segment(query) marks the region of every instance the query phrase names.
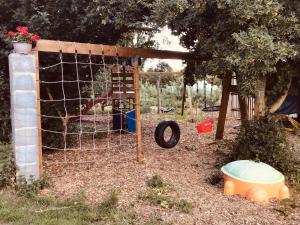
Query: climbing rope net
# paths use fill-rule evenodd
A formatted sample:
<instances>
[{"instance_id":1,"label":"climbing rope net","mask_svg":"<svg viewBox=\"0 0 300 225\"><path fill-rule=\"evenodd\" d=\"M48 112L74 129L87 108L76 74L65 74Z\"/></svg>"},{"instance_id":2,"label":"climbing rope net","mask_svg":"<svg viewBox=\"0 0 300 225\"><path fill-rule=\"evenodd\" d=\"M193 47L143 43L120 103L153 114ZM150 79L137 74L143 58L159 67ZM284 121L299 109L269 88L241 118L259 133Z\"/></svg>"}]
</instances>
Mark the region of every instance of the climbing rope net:
<instances>
[{"instance_id":1,"label":"climbing rope net","mask_svg":"<svg viewBox=\"0 0 300 225\"><path fill-rule=\"evenodd\" d=\"M116 47L116 57L107 57L103 54L100 56L92 55L90 50L89 55L79 55L76 50L74 54L65 54L62 52L53 57L58 58L56 62L50 65L41 63L40 68L40 83L41 95L40 99L41 107L41 119L42 147L45 154L43 156L43 165L50 174L61 175L69 173L75 170L83 169L85 165L96 164L101 160L101 156L111 150L121 151L123 149L130 150L136 147L135 135L134 130L129 130L129 123L135 123L135 116L127 113L133 110L134 106L134 89L133 68L128 60L119 58Z\"/></svg>"}]
</instances>

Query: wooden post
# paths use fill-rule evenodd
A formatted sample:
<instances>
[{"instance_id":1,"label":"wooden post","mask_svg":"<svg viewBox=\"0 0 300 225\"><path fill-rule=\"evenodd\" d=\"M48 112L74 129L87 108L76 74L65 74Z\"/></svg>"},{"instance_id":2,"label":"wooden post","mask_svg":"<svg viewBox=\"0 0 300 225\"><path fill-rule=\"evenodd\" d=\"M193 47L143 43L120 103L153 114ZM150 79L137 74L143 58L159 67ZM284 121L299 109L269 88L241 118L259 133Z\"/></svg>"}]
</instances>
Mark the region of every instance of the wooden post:
<instances>
[{"instance_id":1,"label":"wooden post","mask_svg":"<svg viewBox=\"0 0 300 225\"><path fill-rule=\"evenodd\" d=\"M39 53L38 51L34 51L35 60L36 84L36 92L37 100L36 104L37 108L37 116L38 140L39 158L39 176L41 176L43 172L43 168L42 149L42 136L41 119L41 115L40 96L40 85L39 66Z\"/></svg>"},{"instance_id":2,"label":"wooden post","mask_svg":"<svg viewBox=\"0 0 300 225\"><path fill-rule=\"evenodd\" d=\"M138 58L137 56L133 58L133 64L134 88L135 105L136 123L136 136L137 148L136 146L137 152L137 161L142 163L143 159L142 138L141 129L141 119L140 96L140 82L139 69Z\"/></svg>"},{"instance_id":3,"label":"wooden post","mask_svg":"<svg viewBox=\"0 0 300 225\"><path fill-rule=\"evenodd\" d=\"M221 105L219 114L217 127L216 134L216 139L219 140L223 138L224 133L224 129L227 111L228 103L229 99L231 82L231 76L232 75L225 77L222 82L222 92Z\"/></svg>"},{"instance_id":4,"label":"wooden post","mask_svg":"<svg viewBox=\"0 0 300 225\"><path fill-rule=\"evenodd\" d=\"M160 87L161 77L160 75L157 80L157 113L160 114L161 106L161 91Z\"/></svg>"},{"instance_id":5,"label":"wooden post","mask_svg":"<svg viewBox=\"0 0 300 225\"><path fill-rule=\"evenodd\" d=\"M185 102L186 88L186 84L184 81L183 92L182 97L182 101L181 116L185 115L184 114L184 110Z\"/></svg>"}]
</instances>

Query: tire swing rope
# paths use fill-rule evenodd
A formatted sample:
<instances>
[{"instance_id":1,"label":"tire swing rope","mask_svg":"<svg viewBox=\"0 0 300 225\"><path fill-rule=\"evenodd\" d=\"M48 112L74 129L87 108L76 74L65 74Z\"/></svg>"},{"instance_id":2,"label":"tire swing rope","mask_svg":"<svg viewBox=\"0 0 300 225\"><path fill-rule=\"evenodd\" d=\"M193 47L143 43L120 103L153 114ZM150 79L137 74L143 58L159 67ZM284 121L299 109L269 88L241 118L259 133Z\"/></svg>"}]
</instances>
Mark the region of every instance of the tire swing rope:
<instances>
[{"instance_id":1,"label":"tire swing rope","mask_svg":"<svg viewBox=\"0 0 300 225\"><path fill-rule=\"evenodd\" d=\"M157 126L155 130L155 140L156 142L160 147L168 149L176 146L180 139L180 129L178 124L177 123L177 122L170 120L172 121L161 121ZM170 127L172 131L172 134L169 140L166 141L164 137L165 130L169 127Z\"/></svg>"}]
</instances>

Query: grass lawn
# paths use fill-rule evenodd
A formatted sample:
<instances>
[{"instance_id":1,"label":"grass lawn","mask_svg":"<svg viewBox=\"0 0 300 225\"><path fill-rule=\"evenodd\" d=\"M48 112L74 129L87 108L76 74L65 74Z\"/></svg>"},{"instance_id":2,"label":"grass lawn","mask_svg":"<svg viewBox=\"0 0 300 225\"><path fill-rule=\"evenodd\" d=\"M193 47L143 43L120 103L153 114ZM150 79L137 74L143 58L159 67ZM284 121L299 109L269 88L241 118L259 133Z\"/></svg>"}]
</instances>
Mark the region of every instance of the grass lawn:
<instances>
[{"instance_id":1,"label":"grass lawn","mask_svg":"<svg viewBox=\"0 0 300 225\"><path fill-rule=\"evenodd\" d=\"M158 225L163 223L160 218L153 218L143 219L138 217L137 213L130 209L122 209L117 206L118 200L117 194L113 191L101 204L92 206L85 203L84 195L81 195L76 198L60 201L51 197L37 196L31 198L27 198L16 195L16 193L12 191L7 190L0 192L0 224L6 223L18 225L30 224L39 225L74 225L97 224L113 224L117 225L128 224Z\"/></svg>"}]
</instances>

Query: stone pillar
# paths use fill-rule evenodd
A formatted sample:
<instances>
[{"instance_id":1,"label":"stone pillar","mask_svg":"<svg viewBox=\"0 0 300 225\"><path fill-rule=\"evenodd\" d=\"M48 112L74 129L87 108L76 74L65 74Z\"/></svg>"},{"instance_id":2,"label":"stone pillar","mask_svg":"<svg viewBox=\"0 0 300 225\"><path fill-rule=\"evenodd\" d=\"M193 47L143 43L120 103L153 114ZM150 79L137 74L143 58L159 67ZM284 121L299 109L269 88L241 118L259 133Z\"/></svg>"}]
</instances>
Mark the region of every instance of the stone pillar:
<instances>
[{"instance_id":1,"label":"stone pillar","mask_svg":"<svg viewBox=\"0 0 300 225\"><path fill-rule=\"evenodd\" d=\"M15 157L17 168L17 178L24 177L28 181L32 179L37 179L39 176L39 143L38 116L39 114L37 104L37 94L36 79L37 73L35 63L35 55L26 55L13 53L9 55L10 84L11 106L12 134L12 145Z\"/></svg>"}]
</instances>

